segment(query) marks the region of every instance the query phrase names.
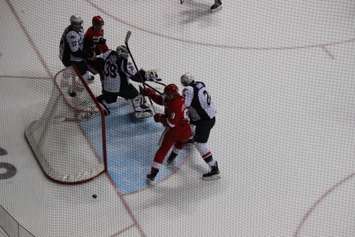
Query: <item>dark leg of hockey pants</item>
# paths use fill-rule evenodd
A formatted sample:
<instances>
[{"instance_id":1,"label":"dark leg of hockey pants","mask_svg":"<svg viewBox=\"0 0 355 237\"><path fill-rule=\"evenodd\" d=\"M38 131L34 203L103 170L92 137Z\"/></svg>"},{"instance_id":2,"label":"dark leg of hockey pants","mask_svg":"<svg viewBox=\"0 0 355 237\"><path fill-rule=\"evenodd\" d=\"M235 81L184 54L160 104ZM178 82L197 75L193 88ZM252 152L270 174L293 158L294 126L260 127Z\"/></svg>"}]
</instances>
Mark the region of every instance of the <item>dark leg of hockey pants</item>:
<instances>
[{"instance_id":1,"label":"dark leg of hockey pants","mask_svg":"<svg viewBox=\"0 0 355 237\"><path fill-rule=\"evenodd\" d=\"M128 100L128 99L132 99L138 96L139 92L138 91L133 85L128 83L127 85L122 85L120 89L119 96L124 98Z\"/></svg>"}]
</instances>

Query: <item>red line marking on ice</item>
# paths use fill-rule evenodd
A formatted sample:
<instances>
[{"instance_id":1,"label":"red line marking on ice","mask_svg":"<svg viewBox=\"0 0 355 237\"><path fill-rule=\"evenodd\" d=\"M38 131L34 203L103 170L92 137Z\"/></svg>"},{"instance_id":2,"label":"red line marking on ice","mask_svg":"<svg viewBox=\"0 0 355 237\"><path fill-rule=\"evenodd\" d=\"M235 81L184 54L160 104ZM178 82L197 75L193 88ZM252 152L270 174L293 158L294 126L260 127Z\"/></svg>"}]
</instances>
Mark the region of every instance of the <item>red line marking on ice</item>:
<instances>
[{"instance_id":1,"label":"red line marking on ice","mask_svg":"<svg viewBox=\"0 0 355 237\"><path fill-rule=\"evenodd\" d=\"M19 25L25 34L31 46L35 52L46 72L52 79L54 77L53 76L48 67L44 59L40 53L39 51L26 28L17 14L13 6L10 1L11 0L5 0L16 19L19 24ZM110 176L106 173L112 185L113 185L116 190L118 195L126 209L134 223L134 224L138 229L142 236L144 237L146 236L141 227L134 216L132 211L120 192L115 186Z\"/></svg>"},{"instance_id":2,"label":"red line marking on ice","mask_svg":"<svg viewBox=\"0 0 355 237\"><path fill-rule=\"evenodd\" d=\"M160 37L184 43L187 43L195 45L199 45L208 47L212 47L225 49L248 50L293 50L302 49L315 48L339 45L342 44L355 42L355 37L345 40L333 42L316 44L305 45L297 46L272 47L260 47L242 46L238 46L222 44L216 44L183 39L167 35L157 32L150 30L145 29L142 27L133 24L121 19L105 10L89 0L84 0L95 9L116 21L128 26L136 29L143 32Z\"/></svg>"},{"instance_id":3,"label":"red line marking on ice","mask_svg":"<svg viewBox=\"0 0 355 237\"><path fill-rule=\"evenodd\" d=\"M114 188L115 189L118 196L121 200L125 208L132 220L133 220L134 224L137 228L141 234L142 237L146 237L146 235L143 230L133 213L133 212L127 202L123 196L123 195L119 189L116 186L114 182L108 172L106 172L106 176L107 176L111 184Z\"/></svg>"},{"instance_id":4,"label":"red line marking on ice","mask_svg":"<svg viewBox=\"0 0 355 237\"><path fill-rule=\"evenodd\" d=\"M135 226L135 224L132 224L130 225L116 233L110 236L112 237L116 237L128 230Z\"/></svg>"},{"instance_id":5,"label":"red line marking on ice","mask_svg":"<svg viewBox=\"0 0 355 237\"><path fill-rule=\"evenodd\" d=\"M295 237L299 237L300 232L305 223L310 216L320 203L325 200L327 196L328 196L333 192L339 187L348 181L355 176L355 172L354 172L341 180L331 187L325 192L323 194L320 198L316 200L312 206L308 209L306 213L303 217L301 221L297 227L296 230L293 235Z\"/></svg>"}]
</instances>

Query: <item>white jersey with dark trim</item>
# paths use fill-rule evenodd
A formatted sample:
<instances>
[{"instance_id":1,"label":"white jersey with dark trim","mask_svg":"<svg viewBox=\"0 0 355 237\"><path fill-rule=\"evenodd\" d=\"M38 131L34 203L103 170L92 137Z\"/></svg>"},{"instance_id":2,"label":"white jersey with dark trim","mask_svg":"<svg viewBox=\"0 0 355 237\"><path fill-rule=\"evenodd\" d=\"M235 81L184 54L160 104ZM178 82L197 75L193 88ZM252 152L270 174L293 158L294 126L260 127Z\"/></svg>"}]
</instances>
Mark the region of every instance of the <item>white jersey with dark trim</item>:
<instances>
[{"instance_id":1,"label":"white jersey with dark trim","mask_svg":"<svg viewBox=\"0 0 355 237\"><path fill-rule=\"evenodd\" d=\"M212 103L211 97L207 91L207 89L204 83L196 81L190 85L185 87L183 91L183 94L185 98L185 105L188 109L190 120L194 122L201 120L208 120L214 118L216 114L216 109L213 102Z\"/></svg>"},{"instance_id":2,"label":"white jersey with dark trim","mask_svg":"<svg viewBox=\"0 0 355 237\"><path fill-rule=\"evenodd\" d=\"M79 62L83 60L83 46L84 34L83 29L77 30L79 31L73 30L71 26L70 26L68 27L67 27L62 36L61 42L60 45L60 57L62 61L65 57L64 54L68 54L69 57L67 59L71 61L74 61Z\"/></svg>"},{"instance_id":3,"label":"white jersey with dark trim","mask_svg":"<svg viewBox=\"0 0 355 237\"><path fill-rule=\"evenodd\" d=\"M110 50L102 54L97 56L97 58L104 59L105 63L104 64L104 72L105 76L103 82L103 89L108 92L116 93L120 92L121 84L128 84L128 80L135 75L136 71L133 65L128 60L124 58L119 56L116 51Z\"/></svg>"}]
</instances>

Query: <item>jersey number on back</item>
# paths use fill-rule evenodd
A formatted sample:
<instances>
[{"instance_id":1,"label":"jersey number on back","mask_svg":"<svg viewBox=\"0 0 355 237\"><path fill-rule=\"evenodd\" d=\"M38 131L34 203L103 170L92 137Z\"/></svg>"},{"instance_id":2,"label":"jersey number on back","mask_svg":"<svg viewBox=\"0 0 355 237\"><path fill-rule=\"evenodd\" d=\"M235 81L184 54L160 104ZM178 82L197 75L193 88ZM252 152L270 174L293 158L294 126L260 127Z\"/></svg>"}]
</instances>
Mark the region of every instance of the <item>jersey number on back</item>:
<instances>
[{"instance_id":1,"label":"jersey number on back","mask_svg":"<svg viewBox=\"0 0 355 237\"><path fill-rule=\"evenodd\" d=\"M104 69L106 77L116 78L117 76L117 66L113 63L111 61L107 61L105 65L105 71Z\"/></svg>"}]
</instances>

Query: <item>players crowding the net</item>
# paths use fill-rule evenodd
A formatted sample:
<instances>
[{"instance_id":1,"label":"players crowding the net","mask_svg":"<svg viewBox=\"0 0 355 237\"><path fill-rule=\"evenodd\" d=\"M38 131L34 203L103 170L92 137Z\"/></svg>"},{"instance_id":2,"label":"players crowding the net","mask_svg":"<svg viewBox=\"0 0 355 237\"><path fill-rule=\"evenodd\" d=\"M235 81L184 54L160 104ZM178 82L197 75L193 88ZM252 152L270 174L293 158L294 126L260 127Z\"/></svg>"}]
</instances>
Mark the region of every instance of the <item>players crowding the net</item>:
<instances>
[{"instance_id":1,"label":"players crowding the net","mask_svg":"<svg viewBox=\"0 0 355 237\"><path fill-rule=\"evenodd\" d=\"M102 86L102 93L97 98L109 115L111 105L116 102L118 97L122 97L131 102L133 107L135 116L140 119L153 116L155 122L160 123L165 127L160 144L152 163L151 169L146 178L149 184L154 183L160 168L166 158L167 165L171 166L178 155L180 149L189 144L193 144L209 167L209 171L201 177L207 180L219 178L218 162L214 159L208 144L210 132L216 122L216 109L204 83L196 80L190 73L183 74L180 79L180 83L184 88L181 95L176 84L165 85L163 93L149 87L142 87L138 90L131 84L130 80L146 85L146 80L156 82L161 80L155 71L138 70L130 61L130 53L128 48L124 45L117 46L116 50L112 50L107 46L103 28L104 20L99 16L93 16L92 25L84 34L82 17L72 15L70 19L70 24L63 32L60 43L60 59L65 67L74 66L88 84L94 80L93 74L99 74ZM150 98L154 103L164 106L164 113L155 113L153 106L148 104L145 97ZM216 0L216 5L221 2Z\"/></svg>"}]
</instances>

